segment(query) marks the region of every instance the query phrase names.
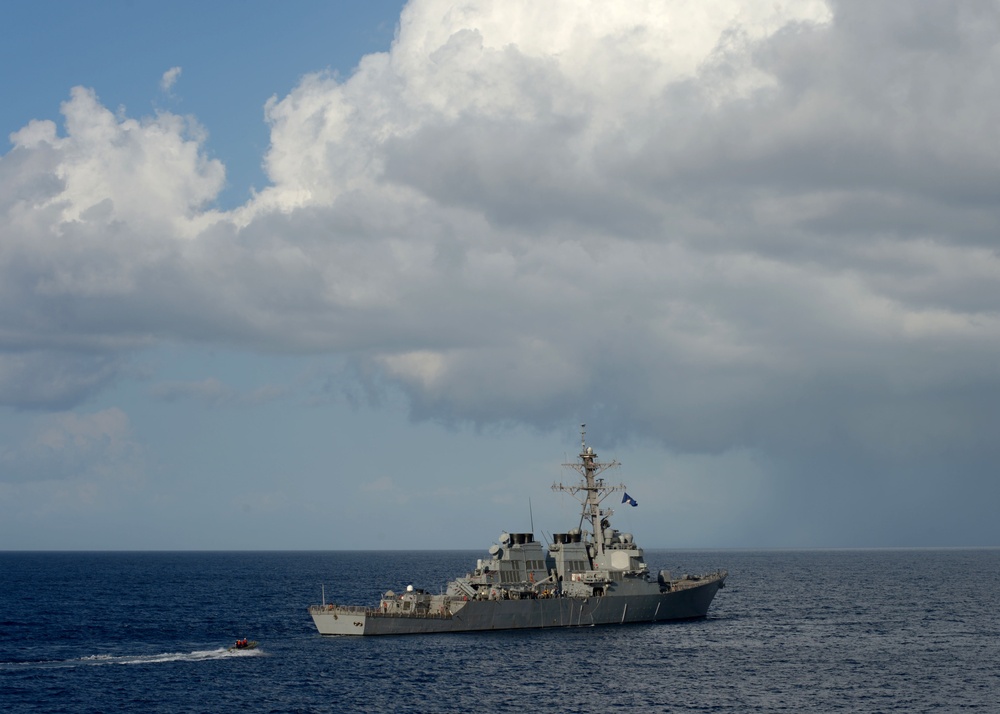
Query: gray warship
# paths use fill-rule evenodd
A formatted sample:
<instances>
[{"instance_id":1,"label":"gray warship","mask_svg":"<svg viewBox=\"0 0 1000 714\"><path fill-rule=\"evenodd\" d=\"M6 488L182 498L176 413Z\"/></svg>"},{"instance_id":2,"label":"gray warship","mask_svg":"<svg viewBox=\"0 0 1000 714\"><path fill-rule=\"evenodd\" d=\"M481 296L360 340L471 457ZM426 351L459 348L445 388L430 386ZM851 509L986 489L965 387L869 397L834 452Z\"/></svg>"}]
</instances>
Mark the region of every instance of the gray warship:
<instances>
[{"instance_id":1,"label":"gray warship","mask_svg":"<svg viewBox=\"0 0 1000 714\"><path fill-rule=\"evenodd\" d=\"M661 570L655 577L649 572L643 553L631 534L620 532L609 524L614 509L601 507L611 493L623 492L622 503L635 504L623 484L609 485L600 474L619 465L617 461L600 463L594 450L586 445L586 434L582 428L580 461L562 465L576 470L583 478L577 485L554 484L552 490L567 493L579 500L582 508L579 526L564 533L554 533L546 552L532 533L502 533L497 544L490 546L488 558L478 560L474 571L449 582L443 594L431 594L410 585L400 594L388 590L375 607L322 604L309 606L309 612L321 635L391 635L569 627L652 622L704 618L717 591L725 585L726 571L672 578L669 572Z\"/></svg>"}]
</instances>

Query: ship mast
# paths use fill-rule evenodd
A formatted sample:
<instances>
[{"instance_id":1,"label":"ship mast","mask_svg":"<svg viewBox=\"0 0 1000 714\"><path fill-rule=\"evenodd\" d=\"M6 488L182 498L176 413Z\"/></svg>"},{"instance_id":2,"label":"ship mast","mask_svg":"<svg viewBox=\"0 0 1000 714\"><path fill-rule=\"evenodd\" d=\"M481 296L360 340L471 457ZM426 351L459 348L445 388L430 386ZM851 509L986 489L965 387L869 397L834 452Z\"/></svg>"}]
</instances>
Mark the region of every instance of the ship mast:
<instances>
[{"instance_id":1,"label":"ship mast","mask_svg":"<svg viewBox=\"0 0 1000 714\"><path fill-rule=\"evenodd\" d=\"M582 503L581 526L585 519L590 521L594 544L597 554L603 554L605 547L604 531L608 528L607 520L613 513L613 509L601 509L600 504L610 493L625 489L625 484L609 485L599 475L608 469L617 467L621 464L615 460L608 462L599 462L593 448L587 446L585 438L585 424L581 424L581 452L579 456L580 462L563 464L563 466L572 468L582 475L583 480L575 486L566 486L561 483L553 485L552 490L569 493Z\"/></svg>"}]
</instances>

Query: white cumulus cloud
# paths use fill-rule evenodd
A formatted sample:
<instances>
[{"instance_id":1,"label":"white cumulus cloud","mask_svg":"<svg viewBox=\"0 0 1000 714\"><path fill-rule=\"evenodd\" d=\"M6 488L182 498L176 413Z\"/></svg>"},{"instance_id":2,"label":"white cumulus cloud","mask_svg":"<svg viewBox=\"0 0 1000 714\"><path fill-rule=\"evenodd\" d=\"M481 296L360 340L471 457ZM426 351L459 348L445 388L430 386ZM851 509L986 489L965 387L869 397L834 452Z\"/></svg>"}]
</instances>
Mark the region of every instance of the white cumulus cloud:
<instances>
[{"instance_id":1,"label":"white cumulus cloud","mask_svg":"<svg viewBox=\"0 0 1000 714\"><path fill-rule=\"evenodd\" d=\"M161 78L160 87L163 92L169 93L173 88L182 73L182 68L178 66L172 67L163 74Z\"/></svg>"},{"instance_id":2,"label":"white cumulus cloud","mask_svg":"<svg viewBox=\"0 0 1000 714\"><path fill-rule=\"evenodd\" d=\"M374 384L384 379L408 392L415 415L448 419L564 424L568 414L607 413L622 429L687 452L751 449L793 460L802 454L837 454L878 465L943 457L954 442L939 426L946 413L983 457L997 455L985 437L991 405L1000 394L1000 292L997 109L999 11L987 3L736 2L453 2L417 0L406 6L391 50L364 57L349 78L313 73L265 107L272 138L264 160L271 184L231 213L210 208L224 181L224 168L206 155L204 133L188 119L164 112L142 120L116 116L88 89L76 88L63 106L64 126L35 121L12 135L13 149L0 159L0 344L9 363L19 350L45 350L82 367L64 395L109 378L93 354L116 355L164 340L347 355ZM20 384L0 378L0 400L23 404L48 387L40 377Z\"/></svg>"}]
</instances>

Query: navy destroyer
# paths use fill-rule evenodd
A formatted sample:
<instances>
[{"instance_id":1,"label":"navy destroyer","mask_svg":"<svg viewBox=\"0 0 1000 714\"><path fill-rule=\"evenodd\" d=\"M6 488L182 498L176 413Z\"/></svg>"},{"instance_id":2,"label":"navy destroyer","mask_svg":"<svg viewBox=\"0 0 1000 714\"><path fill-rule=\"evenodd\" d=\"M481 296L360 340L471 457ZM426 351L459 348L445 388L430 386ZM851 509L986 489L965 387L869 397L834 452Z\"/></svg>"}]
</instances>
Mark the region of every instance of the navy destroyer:
<instances>
[{"instance_id":1,"label":"navy destroyer","mask_svg":"<svg viewBox=\"0 0 1000 714\"><path fill-rule=\"evenodd\" d=\"M434 595L408 585L404 593L386 592L376 607L323 604L309 606L309 611L321 635L381 635L549 628L669 621L705 617L716 592L725 585L726 571L675 578L663 570L653 577L633 536L611 527L612 509L601 506L611 493L622 492L622 503L635 504L623 484L609 485L600 474L619 465L618 461L600 462L581 429L581 451L578 462L563 465L575 469L583 479L576 485L553 484L553 490L573 495L583 506L578 527L554 535L546 550L532 533L502 533L498 542L489 548L489 558L479 559L473 571L448 583L444 593Z\"/></svg>"}]
</instances>

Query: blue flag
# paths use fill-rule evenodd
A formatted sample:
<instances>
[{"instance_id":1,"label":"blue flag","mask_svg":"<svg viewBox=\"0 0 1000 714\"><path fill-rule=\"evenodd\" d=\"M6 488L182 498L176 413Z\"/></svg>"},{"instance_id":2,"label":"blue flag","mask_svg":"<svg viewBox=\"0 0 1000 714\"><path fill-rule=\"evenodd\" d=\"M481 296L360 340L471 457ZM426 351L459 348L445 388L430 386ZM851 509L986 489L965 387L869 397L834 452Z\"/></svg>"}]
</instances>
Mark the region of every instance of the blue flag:
<instances>
[{"instance_id":1,"label":"blue flag","mask_svg":"<svg viewBox=\"0 0 1000 714\"><path fill-rule=\"evenodd\" d=\"M622 503L629 503L632 507L636 507L638 504L634 498L630 497L628 493L624 492Z\"/></svg>"}]
</instances>

